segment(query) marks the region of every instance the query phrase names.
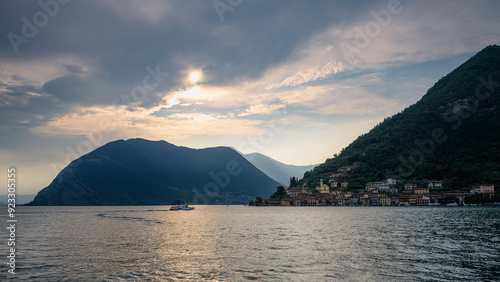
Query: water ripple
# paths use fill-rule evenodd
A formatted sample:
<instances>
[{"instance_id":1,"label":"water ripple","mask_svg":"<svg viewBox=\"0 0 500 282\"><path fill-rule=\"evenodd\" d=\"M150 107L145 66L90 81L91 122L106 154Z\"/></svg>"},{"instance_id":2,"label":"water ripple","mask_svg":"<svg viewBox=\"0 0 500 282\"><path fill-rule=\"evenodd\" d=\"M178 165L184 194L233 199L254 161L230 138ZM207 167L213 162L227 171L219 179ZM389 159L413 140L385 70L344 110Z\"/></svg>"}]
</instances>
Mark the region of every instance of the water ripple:
<instances>
[{"instance_id":1,"label":"water ripple","mask_svg":"<svg viewBox=\"0 0 500 282\"><path fill-rule=\"evenodd\" d=\"M16 281L45 281L202 280L234 281L243 280L274 280L313 281L336 280L361 281L444 281L497 280L500 274L500 207L387 207L383 208L371 207L328 207L320 209L304 207L282 207L198 206L192 212L167 212L167 207L19 207L18 255ZM3 239L9 235L2 229L0 235ZM8 278L4 271L0 276L2 281Z\"/></svg>"}]
</instances>

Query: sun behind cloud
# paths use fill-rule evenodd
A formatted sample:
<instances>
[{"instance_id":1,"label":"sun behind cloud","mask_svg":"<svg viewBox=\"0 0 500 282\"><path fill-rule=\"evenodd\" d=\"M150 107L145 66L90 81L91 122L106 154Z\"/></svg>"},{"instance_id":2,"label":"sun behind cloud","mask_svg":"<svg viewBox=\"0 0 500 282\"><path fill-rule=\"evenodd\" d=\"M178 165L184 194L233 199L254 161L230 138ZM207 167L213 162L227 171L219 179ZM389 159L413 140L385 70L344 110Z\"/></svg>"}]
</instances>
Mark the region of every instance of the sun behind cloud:
<instances>
[{"instance_id":1,"label":"sun behind cloud","mask_svg":"<svg viewBox=\"0 0 500 282\"><path fill-rule=\"evenodd\" d=\"M195 83L199 81L201 77L201 76L200 72L196 71L192 72L191 72L189 76L189 79L191 83Z\"/></svg>"}]
</instances>

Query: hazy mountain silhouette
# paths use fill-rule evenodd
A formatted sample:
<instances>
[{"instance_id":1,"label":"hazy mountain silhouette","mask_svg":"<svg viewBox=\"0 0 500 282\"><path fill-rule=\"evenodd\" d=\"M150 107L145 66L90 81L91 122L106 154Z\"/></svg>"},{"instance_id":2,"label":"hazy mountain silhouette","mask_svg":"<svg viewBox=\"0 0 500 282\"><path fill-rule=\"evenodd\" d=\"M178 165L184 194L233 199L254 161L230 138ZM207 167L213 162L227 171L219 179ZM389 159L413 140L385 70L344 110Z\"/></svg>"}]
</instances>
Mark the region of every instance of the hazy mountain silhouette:
<instances>
[{"instance_id":1,"label":"hazy mountain silhouette","mask_svg":"<svg viewBox=\"0 0 500 282\"><path fill-rule=\"evenodd\" d=\"M251 153L242 155L255 166L259 169L265 173L270 177L280 183L286 187L288 187L290 183L290 178L295 177L298 179L302 178L305 172L313 169L316 165L300 166L284 164L265 155L258 153Z\"/></svg>"}]
</instances>

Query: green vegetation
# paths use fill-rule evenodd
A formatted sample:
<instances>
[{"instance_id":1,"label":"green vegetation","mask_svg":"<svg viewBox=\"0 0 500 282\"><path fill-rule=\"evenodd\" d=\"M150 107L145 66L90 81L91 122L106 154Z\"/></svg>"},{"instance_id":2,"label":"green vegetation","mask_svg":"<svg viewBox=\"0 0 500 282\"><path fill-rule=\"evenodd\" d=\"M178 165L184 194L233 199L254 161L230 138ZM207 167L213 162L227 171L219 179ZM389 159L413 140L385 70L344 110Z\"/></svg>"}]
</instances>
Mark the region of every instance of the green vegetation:
<instances>
[{"instance_id":1,"label":"green vegetation","mask_svg":"<svg viewBox=\"0 0 500 282\"><path fill-rule=\"evenodd\" d=\"M277 189L277 191L272 194L269 199L272 201L281 201L281 199L287 195L283 186L278 186Z\"/></svg>"},{"instance_id":2,"label":"green vegetation","mask_svg":"<svg viewBox=\"0 0 500 282\"><path fill-rule=\"evenodd\" d=\"M283 186L278 186L276 192L273 193L269 198L270 201L281 201L281 199L287 195ZM256 197L256 199L255 201L251 200L249 203L250 206L261 206L263 203L263 199L260 197Z\"/></svg>"},{"instance_id":3,"label":"green vegetation","mask_svg":"<svg viewBox=\"0 0 500 282\"><path fill-rule=\"evenodd\" d=\"M340 177L338 181L349 181L352 187L363 187L366 182L383 180L391 177L404 181L432 179L443 180L453 189L460 188L479 183L500 183L500 47L495 45L487 47L452 72L441 79L415 104L378 124L368 133L362 135L336 155L311 171L305 173L299 185L307 182L310 186L318 183L320 178L326 179L340 167L349 165L354 167L349 173Z\"/></svg>"},{"instance_id":4,"label":"green vegetation","mask_svg":"<svg viewBox=\"0 0 500 282\"><path fill-rule=\"evenodd\" d=\"M459 202L459 200L457 196L453 196L447 195L442 198L438 199L439 204L443 205L452 204L458 204Z\"/></svg>"},{"instance_id":5,"label":"green vegetation","mask_svg":"<svg viewBox=\"0 0 500 282\"><path fill-rule=\"evenodd\" d=\"M496 194L492 197L488 196L490 195L478 194L472 194L474 195L469 195L464 198L464 203L467 204L487 204L491 203L500 202L500 194Z\"/></svg>"},{"instance_id":6,"label":"green vegetation","mask_svg":"<svg viewBox=\"0 0 500 282\"><path fill-rule=\"evenodd\" d=\"M290 183L289 187L296 187L298 185L299 181L296 177L291 177L290 179Z\"/></svg>"},{"instance_id":7,"label":"green vegetation","mask_svg":"<svg viewBox=\"0 0 500 282\"><path fill-rule=\"evenodd\" d=\"M256 200L255 201L251 200L249 203L249 206L262 206L263 202L262 198L260 197L256 197Z\"/></svg>"}]
</instances>

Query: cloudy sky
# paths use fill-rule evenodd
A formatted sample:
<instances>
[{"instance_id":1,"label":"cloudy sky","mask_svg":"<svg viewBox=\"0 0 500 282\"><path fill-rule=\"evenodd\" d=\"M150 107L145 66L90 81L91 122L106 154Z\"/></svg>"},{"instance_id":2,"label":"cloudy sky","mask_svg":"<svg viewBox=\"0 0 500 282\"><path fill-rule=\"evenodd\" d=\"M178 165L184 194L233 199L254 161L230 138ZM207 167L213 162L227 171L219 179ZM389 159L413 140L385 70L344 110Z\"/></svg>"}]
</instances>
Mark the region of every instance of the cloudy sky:
<instances>
[{"instance_id":1,"label":"cloudy sky","mask_svg":"<svg viewBox=\"0 0 500 282\"><path fill-rule=\"evenodd\" d=\"M196 148L225 145L247 153L257 151L289 164L303 165L323 162L379 122L419 100L433 83L486 46L500 43L499 1L260 1L242 0L172 1L92 1L42 0L38 1L2 1L0 11L0 138L1 180L5 184L7 166L18 167L19 194L36 193L48 184L68 162L110 141L140 137L153 140L165 140L174 144Z\"/></svg>"}]
</instances>

